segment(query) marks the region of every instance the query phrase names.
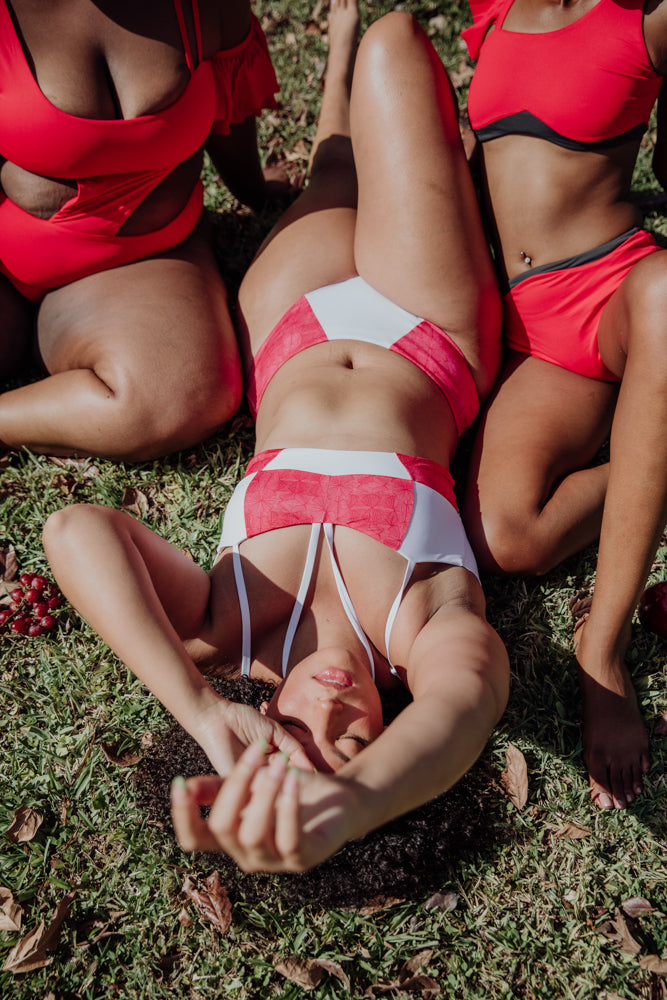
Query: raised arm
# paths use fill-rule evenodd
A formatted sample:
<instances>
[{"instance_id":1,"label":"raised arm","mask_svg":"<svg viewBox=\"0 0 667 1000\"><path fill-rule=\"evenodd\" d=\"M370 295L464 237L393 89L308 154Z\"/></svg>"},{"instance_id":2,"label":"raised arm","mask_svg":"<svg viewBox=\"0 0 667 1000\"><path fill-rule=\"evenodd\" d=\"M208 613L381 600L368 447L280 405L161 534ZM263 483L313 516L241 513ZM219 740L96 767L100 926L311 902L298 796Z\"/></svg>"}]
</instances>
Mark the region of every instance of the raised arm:
<instances>
[{"instance_id":1,"label":"raised arm","mask_svg":"<svg viewBox=\"0 0 667 1000\"><path fill-rule=\"evenodd\" d=\"M196 780L174 788L172 810L176 832L185 849L221 850L231 855L245 870L303 870L323 861L348 840L355 839L450 788L477 759L507 700L509 672L507 654L496 632L474 610L450 606L437 612L416 636L411 647L408 665L414 700L375 741L334 775L293 774L277 761L266 767L259 749L250 747L224 785ZM213 804L208 820L199 816L199 806Z\"/></svg>"},{"instance_id":2,"label":"raised arm","mask_svg":"<svg viewBox=\"0 0 667 1000\"><path fill-rule=\"evenodd\" d=\"M231 704L213 691L188 654L184 641L199 637L208 613L210 582L208 575L183 553L124 512L99 506L81 505L61 509L47 520L43 535L44 546L55 577L66 597L102 638L203 748L215 768L222 774L228 773L245 746L260 739L285 750L300 766L308 766L307 759L294 739L253 709Z\"/></svg>"}]
</instances>

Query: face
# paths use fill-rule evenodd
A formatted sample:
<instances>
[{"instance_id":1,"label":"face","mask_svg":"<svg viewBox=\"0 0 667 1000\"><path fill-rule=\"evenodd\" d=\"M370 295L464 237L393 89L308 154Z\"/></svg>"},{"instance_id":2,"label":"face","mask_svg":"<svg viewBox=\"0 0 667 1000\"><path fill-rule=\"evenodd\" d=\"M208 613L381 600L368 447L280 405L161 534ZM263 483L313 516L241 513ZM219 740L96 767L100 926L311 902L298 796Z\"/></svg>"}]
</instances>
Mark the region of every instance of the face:
<instances>
[{"instance_id":1,"label":"face","mask_svg":"<svg viewBox=\"0 0 667 1000\"><path fill-rule=\"evenodd\" d=\"M367 666L347 650L339 647L330 647L315 651L293 667L263 710L301 743L315 768L324 772L336 771L377 737L383 730L381 700Z\"/></svg>"}]
</instances>

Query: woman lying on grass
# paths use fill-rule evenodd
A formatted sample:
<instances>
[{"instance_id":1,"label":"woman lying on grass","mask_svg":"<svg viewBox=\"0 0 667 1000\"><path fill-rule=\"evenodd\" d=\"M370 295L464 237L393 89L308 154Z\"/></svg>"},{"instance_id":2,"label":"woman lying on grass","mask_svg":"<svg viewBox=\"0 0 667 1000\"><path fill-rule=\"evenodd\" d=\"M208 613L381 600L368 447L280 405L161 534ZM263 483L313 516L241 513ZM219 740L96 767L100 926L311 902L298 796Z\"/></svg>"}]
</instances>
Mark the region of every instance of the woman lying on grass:
<instances>
[{"instance_id":1,"label":"woman lying on grass","mask_svg":"<svg viewBox=\"0 0 667 1000\"><path fill-rule=\"evenodd\" d=\"M453 785L478 757L507 700L508 664L504 647L484 616L484 600L473 557L456 510L449 466L459 440L491 387L499 362L499 303L446 74L426 36L408 15L392 14L373 25L359 48L350 95L358 26L357 4L344 0L331 6L329 66L309 186L278 223L242 283L239 302L251 405L257 410L256 453L226 512L218 558L210 574L123 512L92 506L70 507L49 518L43 538L56 578L70 601L200 744L221 776L198 777L173 789L175 829L185 849L225 850L246 870L302 870L322 861L345 843L432 798ZM235 673L279 684L261 712L228 703L215 694L197 668L224 663ZM383 732L381 692L405 684L414 699ZM206 821L198 810L205 804L213 806Z\"/></svg>"}]
</instances>

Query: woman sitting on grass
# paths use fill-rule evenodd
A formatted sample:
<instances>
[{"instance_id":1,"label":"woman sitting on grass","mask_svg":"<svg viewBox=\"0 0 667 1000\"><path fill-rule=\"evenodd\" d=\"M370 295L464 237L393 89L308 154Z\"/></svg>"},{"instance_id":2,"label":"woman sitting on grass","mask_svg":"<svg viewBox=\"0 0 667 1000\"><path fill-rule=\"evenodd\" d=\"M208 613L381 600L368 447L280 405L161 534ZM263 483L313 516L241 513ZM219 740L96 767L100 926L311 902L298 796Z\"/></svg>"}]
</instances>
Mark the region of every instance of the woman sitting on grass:
<instances>
[{"instance_id":1,"label":"woman sitting on grass","mask_svg":"<svg viewBox=\"0 0 667 1000\"><path fill-rule=\"evenodd\" d=\"M201 225L203 189L199 180L204 145L232 193L251 206L260 208L275 189L261 169L253 117L274 102L278 87L261 29L246 0L145 0L135 4L113 0L0 0L0 384L25 375L33 355L39 355L44 377L0 392L0 452L13 447L56 455L91 454L112 459L143 460L187 447L210 435L234 414L242 397L242 373L234 329L208 231Z\"/></svg>"},{"instance_id":2,"label":"woman sitting on grass","mask_svg":"<svg viewBox=\"0 0 667 1000\"><path fill-rule=\"evenodd\" d=\"M228 506L217 560L209 575L161 538L120 511L90 506L70 507L50 517L43 538L56 578L71 602L202 746L219 774L175 785L173 819L184 848L227 851L244 869L293 870L311 867L351 840L441 793L455 783L479 755L507 700L508 664L504 647L484 616L484 601L473 556L456 510L449 466L460 438L492 384L499 360L499 303L446 74L424 33L407 14L391 14L371 27L359 48L350 97L359 15L353 0L338 0L330 12L330 56L309 186L278 223L242 282L240 305L251 403L257 412L256 454ZM229 663L233 672L278 683L261 714L217 697L195 666ZM414 699L383 732L380 692L405 684ZM213 804L207 821L198 812L202 804ZM288 769L287 756L307 770Z\"/></svg>"},{"instance_id":3,"label":"woman sitting on grass","mask_svg":"<svg viewBox=\"0 0 667 1000\"><path fill-rule=\"evenodd\" d=\"M565 5L546 0L470 0L475 24L464 34L477 67L470 88L468 114L481 146L486 196L504 294L506 360L476 442L464 515L480 563L487 572L542 574L600 537L591 613L577 623L575 644L584 704L583 745L593 801L602 809L625 807L641 794L643 777L649 767L648 740L625 659L634 612L649 574L667 515L667 254L644 229L630 190L640 142L667 69L667 4L642 0L573 0ZM654 169L662 184L667 181L665 102L660 100ZM605 439L610 438L610 461L590 467Z\"/></svg>"}]
</instances>

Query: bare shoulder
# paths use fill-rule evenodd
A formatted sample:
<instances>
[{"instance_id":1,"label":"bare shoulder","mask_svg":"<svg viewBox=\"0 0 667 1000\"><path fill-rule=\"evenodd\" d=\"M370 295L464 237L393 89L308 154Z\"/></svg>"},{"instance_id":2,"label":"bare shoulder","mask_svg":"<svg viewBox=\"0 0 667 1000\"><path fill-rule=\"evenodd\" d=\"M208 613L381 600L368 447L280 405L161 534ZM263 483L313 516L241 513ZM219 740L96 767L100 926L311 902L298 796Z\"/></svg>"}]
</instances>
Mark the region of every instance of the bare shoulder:
<instances>
[{"instance_id":1,"label":"bare shoulder","mask_svg":"<svg viewBox=\"0 0 667 1000\"><path fill-rule=\"evenodd\" d=\"M663 76L667 75L667 0L648 0L644 9L644 35L649 56L654 67Z\"/></svg>"}]
</instances>

